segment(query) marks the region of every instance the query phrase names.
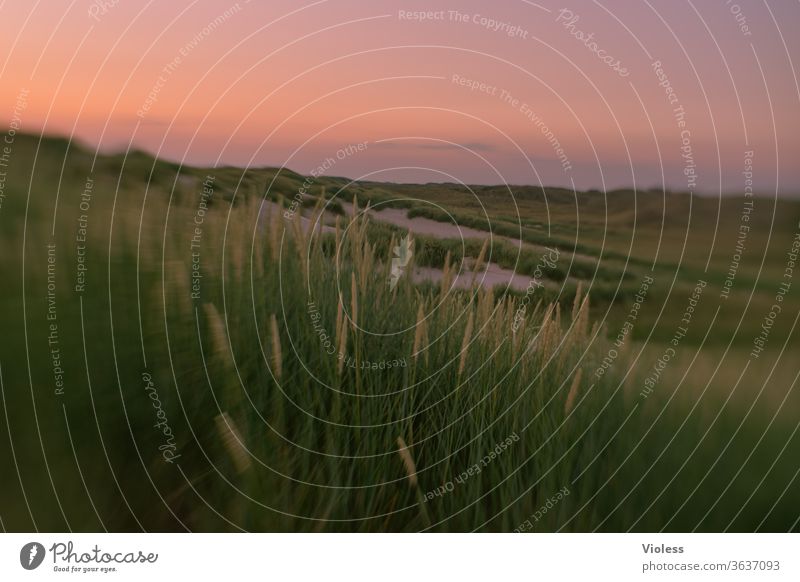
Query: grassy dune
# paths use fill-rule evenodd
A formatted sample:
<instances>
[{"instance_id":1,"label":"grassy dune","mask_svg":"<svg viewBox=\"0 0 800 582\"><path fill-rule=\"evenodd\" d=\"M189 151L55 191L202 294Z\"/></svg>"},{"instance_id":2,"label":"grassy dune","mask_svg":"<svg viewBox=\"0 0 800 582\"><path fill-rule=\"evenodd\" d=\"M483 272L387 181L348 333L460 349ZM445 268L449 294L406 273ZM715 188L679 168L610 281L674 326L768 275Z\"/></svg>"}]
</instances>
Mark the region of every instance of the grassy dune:
<instances>
[{"instance_id":1,"label":"grassy dune","mask_svg":"<svg viewBox=\"0 0 800 582\"><path fill-rule=\"evenodd\" d=\"M749 304L743 291L721 309L720 327L709 327L729 253L714 250L713 270L705 271L702 251L683 256L676 250L683 222L666 231L654 272L652 244L636 245L632 261L626 261L630 205L611 195L609 257L600 252L601 218L596 211L578 232L568 193L554 191L548 203L554 234L540 228L541 200L530 188L521 190L530 242L562 245L598 258L597 274L560 272L570 283L562 293L521 294L479 288L455 290L448 284L463 255L478 259L477 274L490 249L471 241L464 253L447 241L423 240L392 289L392 254L403 233L358 215L338 217L335 232L311 234L299 217L315 222L326 196L416 207L409 194L452 205L479 228L468 201L458 206L455 187L352 184L326 178L313 186L320 203L284 215L302 177L286 171L181 168L140 155L97 156L63 141L25 137L17 143L0 217L6 287L0 307L6 335L0 346L2 401L0 515L7 530L454 531L796 530L800 494L795 382L800 364L787 356L795 348L796 293L790 296L765 353L744 366L753 334L780 276L781 251L791 239L793 203L782 203L775 247L764 244L767 279L758 283ZM693 284L707 273L708 283L688 332L646 398L642 392L680 323ZM445 268L443 283L414 285L407 274L418 259ZM655 273L655 280L629 334L615 343L645 279ZM477 193L496 204L498 225L508 225L495 190ZM700 201L702 221L716 220L707 201ZM580 194L579 205L596 205L600 195ZM723 223L728 226L737 204L727 201ZM740 336L730 333L736 315L745 322ZM738 281L753 277L752 262L745 263ZM80 262L86 266L84 288L77 291ZM706 244L708 228L701 228L694 244ZM676 195L668 204L680 207L686 200Z\"/></svg>"}]
</instances>

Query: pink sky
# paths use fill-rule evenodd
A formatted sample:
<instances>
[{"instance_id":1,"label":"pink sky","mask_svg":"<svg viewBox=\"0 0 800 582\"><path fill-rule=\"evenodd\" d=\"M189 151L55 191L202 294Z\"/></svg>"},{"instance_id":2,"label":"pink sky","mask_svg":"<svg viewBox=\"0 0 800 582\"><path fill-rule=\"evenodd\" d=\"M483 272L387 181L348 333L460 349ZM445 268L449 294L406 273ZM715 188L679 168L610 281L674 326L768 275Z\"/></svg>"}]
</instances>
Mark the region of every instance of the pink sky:
<instances>
[{"instance_id":1,"label":"pink sky","mask_svg":"<svg viewBox=\"0 0 800 582\"><path fill-rule=\"evenodd\" d=\"M697 192L742 191L745 150L752 150L756 191L795 194L800 190L800 94L793 65L800 65L800 40L793 25L800 23L800 2L652 1L536 3L523 0L447 2L351 0L236 2L201 0L187 3L42 0L38 2L3 2L0 11L0 123L20 125L23 131L66 135L111 151L133 146L190 164L285 165L305 174L330 158L337 159L328 174L410 182L522 183L601 188L661 185L682 191L692 184L683 170L694 166ZM677 100L671 105L652 64L658 59ZM367 141L362 152L336 157L341 147ZM421 10L437 13L423 23L400 14ZM483 91L454 82L454 78L484 83ZM673 109L683 106L685 126L679 128ZM615 62L624 76L602 61L597 52ZM587 43L576 36L594 33Z\"/></svg>"}]
</instances>

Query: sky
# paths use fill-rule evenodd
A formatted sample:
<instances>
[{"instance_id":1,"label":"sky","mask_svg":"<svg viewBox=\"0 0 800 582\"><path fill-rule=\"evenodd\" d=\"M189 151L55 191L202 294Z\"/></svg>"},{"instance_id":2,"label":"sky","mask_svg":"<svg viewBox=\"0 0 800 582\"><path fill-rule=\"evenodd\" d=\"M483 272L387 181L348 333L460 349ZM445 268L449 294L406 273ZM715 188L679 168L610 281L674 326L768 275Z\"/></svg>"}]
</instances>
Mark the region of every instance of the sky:
<instances>
[{"instance_id":1,"label":"sky","mask_svg":"<svg viewBox=\"0 0 800 582\"><path fill-rule=\"evenodd\" d=\"M800 66L799 1L576 0L561 4L523 0L484 1L284 0L157 2L118 0L42 0L0 3L0 126L20 131L67 136L103 151L143 150L167 159L197 165L284 166L305 174L316 171L350 178L407 182L462 182L472 184L537 184L602 190L630 186L702 193L741 193L750 177L755 191L795 196L800 190L800 92L795 65Z\"/></svg>"}]
</instances>

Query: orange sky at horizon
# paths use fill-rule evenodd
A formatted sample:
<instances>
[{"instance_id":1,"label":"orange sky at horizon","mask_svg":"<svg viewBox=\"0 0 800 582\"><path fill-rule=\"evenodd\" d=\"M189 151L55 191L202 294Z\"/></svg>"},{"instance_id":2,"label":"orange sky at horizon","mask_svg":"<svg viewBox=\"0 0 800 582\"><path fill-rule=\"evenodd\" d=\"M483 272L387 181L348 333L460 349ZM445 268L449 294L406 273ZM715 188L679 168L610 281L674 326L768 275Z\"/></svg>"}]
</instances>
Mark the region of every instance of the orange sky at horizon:
<instances>
[{"instance_id":1,"label":"orange sky at horizon","mask_svg":"<svg viewBox=\"0 0 800 582\"><path fill-rule=\"evenodd\" d=\"M756 191L793 194L800 190L800 170L793 161L800 149L800 96L792 61L800 62L800 43L789 24L800 21L800 4L788 2L597 2L582 0L563 5L512 0L504 3L458 2L374 2L346 0L246 2L195 1L185 4L77 1L69 5L45 0L32 4L3 5L0 123L25 131L70 136L106 151L137 148L187 164L283 165L305 174L348 144L368 142L363 152L338 160L329 174L411 182L522 183L594 188L653 187L664 183L671 189L709 193L741 191L744 151L753 150ZM625 67L625 77L604 62L576 33L592 34L593 46ZM686 132L697 183L692 186L686 173ZM658 60L676 99L671 104L654 62ZM430 12L422 22L412 12ZM21 90L28 90L20 108Z\"/></svg>"}]
</instances>

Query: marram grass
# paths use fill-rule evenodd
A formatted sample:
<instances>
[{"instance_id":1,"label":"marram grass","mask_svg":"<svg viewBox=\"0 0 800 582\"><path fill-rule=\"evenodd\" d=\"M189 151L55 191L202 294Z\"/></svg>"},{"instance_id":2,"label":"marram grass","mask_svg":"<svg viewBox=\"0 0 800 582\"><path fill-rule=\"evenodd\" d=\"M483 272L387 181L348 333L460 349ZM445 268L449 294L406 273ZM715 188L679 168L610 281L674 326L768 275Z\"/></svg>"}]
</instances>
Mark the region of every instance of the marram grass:
<instances>
[{"instance_id":1,"label":"marram grass","mask_svg":"<svg viewBox=\"0 0 800 582\"><path fill-rule=\"evenodd\" d=\"M567 531L645 529L719 528L729 514L712 514L697 525L695 512L714 496L713 484L703 480L694 496L686 497L700 479L687 473L685 481L665 486L687 454L683 443L695 441L699 432L678 400L664 412L646 402L637 406L630 388L638 374L627 352L601 380L594 372L611 345L590 321L589 299L580 285L565 316L560 303L532 304L520 327L512 329L520 298L479 288L460 290L451 287L454 273L463 266L446 261L441 283L416 286L406 275L390 290L390 254L377 255L363 213L326 235L275 219L280 207L269 207L260 222L283 231L277 236L271 232L254 242L272 247L259 255L264 264L247 268L248 289L232 288L226 305L235 360L240 363L232 384L229 373L211 383L246 395L238 409L227 411L255 462L245 467L231 451L231 437L223 438L221 471L242 490L234 498L251 529L335 531L512 531L556 491L567 485L574 495L535 525L537 531ZM746 529L765 518L753 505L753 513L742 512L734 524ZM307 314L308 301L317 307L328 344L315 329ZM697 449L694 462L716 458L713 440ZM209 480L203 494L225 497L216 480ZM208 514L193 525L200 528L215 528L216 519ZM731 499L751 493L743 486L726 491ZM477 463L481 470L465 479L458 478ZM766 523L781 523L780 515L771 513ZM493 451L508 439L512 442L497 455ZM276 350L285 349L277 367ZM270 329L259 337L254 328ZM734 467L733 459L719 465Z\"/></svg>"},{"instance_id":2,"label":"marram grass","mask_svg":"<svg viewBox=\"0 0 800 582\"><path fill-rule=\"evenodd\" d=\"M91 283L80 298L71 292L71 251L78 208L64 198L54 236L50 232L49 185L36 170L9 177L8 217L22 216L29 177L34 176L30 215L48 218L28 223L24 245L20 229L4 231L7 247L24 249L26 312L8 302L3 317L10 337L27 337L34 362L48 349L42 245L52 239L59 249L57 296L61 337L86 339L62 343L68 386L64 401L50 399L51 369L24 366L27 354L21 341L3 347L2 376L8 427L27 494L38 502L33 523L23 502L3 503L3 524L11 530L318 531L514 531L564 486L572 493L533 525L534 531L787 530L795 525L800 498L797 468L796 396L790 390L793 379L771 372L769 359L753 364L737 393L729 399L734 381L719 364L719 354L686 346L650 398L640 398L641 382L664 347L627 342L602 377L595 374L617 336L591 304L592 291L581 285L566 297L533 296L518 326L514 324L522 297L499 290L452 288L458 270L479 268L498 254L483 241L467 241L479 260L462 264L464 256L441 244L442 281L416 285L410 278L417 254L394 288L390 287L392 248L404 234L343 215L327 228L312 230L319 206L285 217L286 206L222 188L215 192L201 230L199 299L194 298L189 243L197 210L195 191L178 183L151 184L146 201L138 177L118 193L116 175L104 176L100 157L95 200L87 258ZM157 422L168 423L179 457L166 463L159 449L165 442ZM20 499L14 465L6 455L6 499ZM159 400L161 419L141 384L146 373ZM768 377L771 383L758 399L756 379ZM68 168L89 170L87 163L71 159ZM72 502L59 508L53 490ZM40 422L30 424L34 405Z\"/></svg>"}]
</instances>

